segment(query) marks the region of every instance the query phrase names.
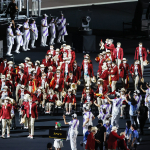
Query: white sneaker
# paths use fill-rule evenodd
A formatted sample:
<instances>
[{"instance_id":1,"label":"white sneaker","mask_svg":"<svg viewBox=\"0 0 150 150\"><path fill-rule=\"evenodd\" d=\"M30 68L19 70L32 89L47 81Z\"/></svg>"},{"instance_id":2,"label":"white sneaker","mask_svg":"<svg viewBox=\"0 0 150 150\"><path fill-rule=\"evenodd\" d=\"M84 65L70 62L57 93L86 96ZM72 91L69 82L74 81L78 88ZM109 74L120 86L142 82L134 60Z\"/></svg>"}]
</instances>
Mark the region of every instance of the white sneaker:
<instances>
[{"instance_id":1,"label":"white sneaker","mask_svg":"<svg viewBox=\"0 0 150 150\"><path fill-rule=\"evenodd\" d=\"M27 49L23 48L23 51L27 51Z\"/></svg>"},{"instance_id":2,"label":"white sneaker","mask_svg":"<svg viewBox=\"0 0 150 150\"><path fill-rule=\"evenodd\" d=\"M5 54L8 56L12 56L13 55L9 53Z\"/></svg>"},{"instance_id":3,"label":"white sneaker","mask_svg":"<svg viewBox=\"0 0 150 150\"><path fill-rule=\"evenodd\" d=\"M31 135L30 135L28 136L27 137L27 138L31 138Z\"/></svg>"},{"instance_id":4,"label":"white sneaker","mask_svg":"<svg viewBox=\"0 0 150 150\"><path fill-rule=\"evenodd\" d=\"M21 52L18 51L14 51L19 54Z\"/></svg>"},{"instance_id":5,"label":"white sneaker","mask_svg":"<svg viewBox=\"0 0 150 150\"><path fill-rule=\"evenodd\" d=\"M26 50L31 50L29 48Z\"/></svg>"},{"instance_id":6,"label":"white sneaker","mask_svg":"<svg viewBox=\"0 0 150 150\"><path fill-rule=\"evenodd\" d=\"M45 46L48 46L46 43Z\"/></svg>"},{"instance_id":7,"label":"white sneaker","mask_svg":"<svg viewBox=\"0 0 150 150\"><path fill-rule=\"evenodd\" d=\"M57 43L62 43L59 41L57 41Z\"/></svg>"},{"instance_id":8,"label":"white sneaker","mask_svg":"<svg viewBox=\"0 0 150 150\"><path fill-rule=\"evenodd\" d=\"M150 127L147 128L150 129Z\"/></svg>"},{"instance_id":9,"label":"white sneaker","mask_svg":"<svg viewBox=\"0 0 150 150\"><path fill-rule=\"evenodd\" d=\"M33 139L33 136L30 136L30 139Z\"/></svg>"},{"instance_id":10,"label":"white sneaker","mask_svg":"<svg viewBox=\"0 0 150 150\"><path fill-rule=\"evenodd\" d=\"M31 46L32 49L35 49L37 47L35 46Z\"/></svg>"},{"instance_id":11,"label":"white sneaker","mask_svg":"<svg viewBox=\"0 0 150 150\"><path fill-rule=\"evenodd\" d=\"M66 115L68 115L68 112L66 112Z\"/></svg>"},{"instance_id":12,"label":"white sneaker","mask_svg":"<svg viewBox=\"0 0 150 150\"><path fill-rule=\"evenodd\" d=\"M46 47L44 45L40 45L42 47Z\"/></svg>"},{"instance_id":13,"label":"white sneaker","mask_svg":"<svg viewBox=\"0 0 150 150\"><path fill-rule=\"evenodd\" d=\"M3 135L1 135L1 138L5 138L5 136Z\"/></svg>"},{"instance_id":14,"label":"white sneaker","mask_svg":"<svg viewBox=\"0 0 150 150\"><path fill-rule=\"evenodd\" d=\"M10 135L8 133L7 138L10 138Z\"/></svg>"}]
</instances>

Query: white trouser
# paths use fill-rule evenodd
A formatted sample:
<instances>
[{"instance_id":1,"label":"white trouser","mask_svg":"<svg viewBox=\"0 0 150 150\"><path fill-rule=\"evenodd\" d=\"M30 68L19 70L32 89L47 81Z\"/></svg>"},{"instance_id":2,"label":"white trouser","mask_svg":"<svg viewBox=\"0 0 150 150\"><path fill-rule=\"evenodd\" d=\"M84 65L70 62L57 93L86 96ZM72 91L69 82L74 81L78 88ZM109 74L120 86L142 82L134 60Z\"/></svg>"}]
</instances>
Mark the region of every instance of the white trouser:
<instances>
[{"instance_id":1,"label":"white trouser","mask_svg":"<svg viewBox=\"0 0 150 150\"><path fill-rule=\"evenodd\" d=\"M62 92L58 92L57 90L57 94L56 94L58 99L61 101L62 101Z\"/></svg>"},{"instance_id":2,"label":"white trouser","mask_svg":"<svg viewBox=\"0 0 150 150\"><path fill-rule=\"evenodd\" d=\"M18 44L17 42L16 50L14 51L19 52L20 46L19 42Z\"/></svg>"},{"instance_id":3,"label":"white trouser","mask_svg":"<svg viewBox=\"0 0 150 150\"><path fill-rule=\"evenodd\" d=\"M60 42L62 38L62 42L64 42L64 35L60 35L59 33L58 40L56 41Z\"/></svg>"},{"instance_id":4,"label":"white trouser","mask_svg":"<svg viewBox=\"0 0 150 150\"><path fill-rule=\"evenodd\" d=\"M24 38L23 49L28 49L29 42L30 41L26 39L28 38Z\"/></svg>"},{"instance_id":5,"label":"white trouser","mask_svg":"<svg viewBox=\"0 0 150 150\"><path fill-rule=\"evenodd\" d=\"M115 127L119 128L119 119L120 115L119 114L115 115L112 114L111 123L112 126L117 126Z\"/></svg>"},{"instance_id":6,"label":"white trouser","mask_svg":"<svg viewBox=\"0 0 150 150\"><path fill-rule=\"evenodd\" d=\"M120 107L121 111L121 116L123 116L123 112L125 107L127 106L125 105L123 105Z\"/></svg>"},{"instance_id":7,"label":"white trouser","mask_svg":"<svg viewBox=\"0 0 150 150\"><path fill-rule=\"evenodd\" d=\"M24 126L24 127L28 127L28 120L26 116L26 113L24 116L25 121Z\"/></svg>"},{"instance_id":8,"label":"white trouser","mask_svg":"<svg viewBox=\"0 0 150 150\"><path fill-rule=\"evenodd\" d=\"M87 124L84 128L83 126L83 137L85 134L87 130L88 132L88 126Z\"/></svg>"},{"instance_id":9,"label":"white trouser","mask_svg":"<svg viewBox=\"0 0 150 150\"><path fill-rule=\"evenodd\" d=\"M139 79L139 76L136 76L134 80L135 91L136 89L137 91Z\"/></svg>"},{"instance_id":10,"label":"white trouser","mask_svg":"<svg viewBox=\"0 0 150 150\"><path fill-rule=\"evenodd\" d=\"M20 87L19 83L16 87L16 102L18 102L18 97L19 99L18 95L18 92L20 88Z\"/></svg>"},{"instance_id":11,"label":"white trouser","mask_svg":"<svg viewBox=\"0 0 150 150\"><path fill-rule=\"evenodd\" d=\"M97 97L97 101L98 105L100 105L101 106L103 103L102 99L99 97ZM99 108L98 106L98 110L100 110L100 106Z\"/></svg>"},{"instance_id":12,"label":"white trouser","mask_svg":"<svg viewBox=\"0 0 150 150\"><path fill-rule=\"evenodd\" d=\"M72 130L74 131L70 130L70 140L71 150L77 150L77 144L76 140L77 138L77 131Z\"/></svg>"},{"instance_id":13,"label":"white trouser","mask_svg":"<svg viewBox=\"0 0 150 150\"><path fill-rule=\"evenodd\" d=\"M142 73L143 76L144 68L143 63L143 59L144 58L140 57L140 61Z\"/></svg>"},{"instance_id":14,"label":"white trouser","mask_svg":"<svg viewBox=\"0 0 150 150\"><path fill-rule=\"evenodd\" d=\"M7 54L11 54L12 46L13 46L12 42L8 42L7 45L7 50L8 48ZM8 43L9 43L9 44L8 45Z\"/></svg>"},{"instance_id":15,"label":"white trouser","mask_svg":"<svg viewBox=\"0 0 150 150\"><path fill-rule=\"evenodd\" d=\"M31 47L34 47L35 41L36 40L31 40Z\"/></svg>"},{"instance_id":16,"label":"white trouser","mask_svg":"<svg viewBox=\"0 0 150 150\"><path fill-rule=\"evenodd\" d=\"M34 133L34 124L35 118L32 118L31 115L28 119L28 123L29 135L32 135L33 137Z\"/></svg>"},{"instance_id":17,"label":"white trouser","mask_svg":"<svg viewBox=\"0 0 150 150\"><path fill-rule=\"evenodd\" d=\"M112 81L112 92L116 90L116 85L117 81Z\"/></svg>"},{"instance_id":18,"label":"white trouser","mask_svg":"<svg viewBox=\"0 0 150 150\"><path fill-rule=\"evenodd\" d=\"M2 134L4 137L5 133L6 125L7 123L7 135L10 134L10 127L11 119L2 119Z\"/></svg>"},{"instance_id":19,"label":"white trouser","mask_svg":"<svg viewBox=\"0 0 150 150\"><path fill-rule=\"evenodd\" d=\"M72 107L72 103L65 103L65 108L68 108L68 106L70 110Z\"/></svg>"},{"instance_id":20,"label":"white trouser","mask_svg":"<svg viewBox=\"0 0 150 150\"><path fill-rule=\"evenodd\" d=\"M52 37L51 36L49 45L52 45L54 43L54 39L56 38Z\"/></svg>"},{"instance_id":21,"label":"white trouser","mask_svg":"<svg viewBox=\"0 0 150 150\"><path fill-rule=\"evenodd\" d=\"M51 108L54 104L55 103L47 102L47 105L46 103L47 110L51 110Z\"/></svg>"},{"instance_id":22,"label":"white trouser","mask_svg":"<svg viewBox=\"0 0 150 150\"><path fill-rule=\"evenodd\" d=\"M120 63L121 65L121 60L120 59L116 59L116 63L119 69Z\"/></svg>"},{"instance_id":23,"label":"white trouser","mask_svg":"<svg viewBox=\"0 0 150 150\"><path fill-rule=\"evenodd\" d=\"M38 1L34 1L33 3L32 1L32 15L39 15L37 14L38 6Z\"/></svg>"},{"instance_id":24,"label":"white trouser","mask_svg":"<svg viewBox=\"0 0 150 150\"><path fill-rule=\"evenodd\" d=\"M23 103L23 99L19 99L19 105L20 107Z\"/></svg>"},{"instance_id":25,"label":"white trouser","mask_svg":"<svg viewBox=\"0 0 150 150\"><path fill-rule=\"evenodd\" d=\"M41 39L41 45L45 46L47 41L47 36L43 36L42 34Z\"/></svg>"}]
</instances>

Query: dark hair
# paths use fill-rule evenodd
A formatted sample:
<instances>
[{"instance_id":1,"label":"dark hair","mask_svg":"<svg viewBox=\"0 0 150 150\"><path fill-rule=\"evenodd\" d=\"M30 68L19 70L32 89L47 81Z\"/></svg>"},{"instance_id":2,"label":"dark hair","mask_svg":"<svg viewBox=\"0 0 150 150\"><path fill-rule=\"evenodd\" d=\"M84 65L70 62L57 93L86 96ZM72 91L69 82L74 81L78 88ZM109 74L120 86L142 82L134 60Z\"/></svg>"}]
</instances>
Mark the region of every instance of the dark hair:
<instances>
[{"instance_id":1,"label":"dark hair","mask_svg":"<svg viewBox=\"0 0 150 150\"><path fill-rule=\"evenodd\" d=\"M91 129L92 127L92 125L90 125L89 124L88 129Z\"/></svg>"},{"instance_id":2,"label":"dark hair","mask_svg":"<svg viewBox=\"0 0 150 150\"><path fill-rule=\"evenodd\" d=\"M133 123L131 126L135 129L136 129L136 127Z\"/></svg>"},{"instance_id":3,"label":"dark hair","mask_svg":"<svg viewBox=\"0 0 150 150\"><path fill-rule=\"evenodd\" d=\"M103 125L103 121L102 120L98 120L99 125L101 122Z\"/></svg>"},{"instance_id":4,"label":"dark hair","mask_svg":"<svg viewBox=\"0 0 150 150\"><path fill-rule=\"evenodd\" d=\"M131 103L131 105L136 105L137 103L137 101L136 100L132 98Z\"/></svg>"},{"instance_id":5,"label":"dark hair","mask_svg":"<svg viewBox=\"0 0 150 150\"><path fill-rule=\"evenodd\" d=\"M131 125L131 121L129 120L127 121L126 121L128 129L129 129Z\"/></svg>"},{"instance_id":6,"label":"dark hair","mask_svg":"<svg viewBox=\"0 0 150 150\"><path fill-rule=\"evenodd\" d=\"M47 146L47 148L52 148L52 144L50 143L48 143Z\"/></svg>"},{"instance_id":7,"label":"dark hair","mask_svg":"<svg viewBox=\"0 0 150 150\"><path fill-rule=\"evenodd\" d=\"M19 70L23 73L24 73L24 70L22 69Z\"/></svg>"}]
</instances>

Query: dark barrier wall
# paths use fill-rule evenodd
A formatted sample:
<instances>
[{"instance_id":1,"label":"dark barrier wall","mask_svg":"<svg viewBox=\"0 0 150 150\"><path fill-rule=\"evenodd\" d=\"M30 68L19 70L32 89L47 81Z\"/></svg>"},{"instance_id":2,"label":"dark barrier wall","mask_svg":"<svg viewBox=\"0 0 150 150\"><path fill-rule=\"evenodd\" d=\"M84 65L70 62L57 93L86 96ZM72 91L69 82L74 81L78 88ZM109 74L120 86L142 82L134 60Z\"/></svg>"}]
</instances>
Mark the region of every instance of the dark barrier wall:
<instances>
[{"instance_id":1,"label":"dark barrier wall","mask_svg":"<svg viewBox=\"0 0 150 150\"><path fill-rule=\"evenodd\" d=\"M81 20L83 16L90 16L92 19L90 23L90 27L93 29L110 30L118 31L122 31L122 23L125 22L132 22L132 18L133 19L136 6L137 2L129 2L125 3L112 4L102 5L96 5L84 7L80 7L70 8L59 9L43 10L42 13L43 14L45 13L49 15L51 14L53 16L58 16L60 15L60 11L63 11L64 14L67 19L67 23L68 21L70 23L70 27L80 27L81 25ZM40 23L41 18L39 18L37 22Z\"/></svg>"}]
</instances>

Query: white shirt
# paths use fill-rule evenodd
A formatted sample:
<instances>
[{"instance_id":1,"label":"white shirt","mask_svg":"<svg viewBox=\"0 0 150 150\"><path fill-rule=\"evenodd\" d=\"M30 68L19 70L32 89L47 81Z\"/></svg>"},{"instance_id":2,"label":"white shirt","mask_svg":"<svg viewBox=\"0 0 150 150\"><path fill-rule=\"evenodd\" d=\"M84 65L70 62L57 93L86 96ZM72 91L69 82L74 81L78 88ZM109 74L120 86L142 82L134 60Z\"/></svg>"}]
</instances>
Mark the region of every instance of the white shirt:
<instances>
[{"instance_id":1,"label":"white shirt","mask_svg":"<svg viewBox=\"0 0 150 150\"><path fill-rule=\"evenodd\" d=\"M65 67L65 73L68 73L68 64L66 62Z\"/></svg>"},{"instance_id":2,"label":"white shirt","mask_svg":"<svg viewBox=\"0 0 150 150\"><path fill-rule=\"evenodd\" d=\"M88 64L84 64L84 74L87 75L88 75Z\"/></svg>"},{"instance_id":3,"label":"white shirt","mask_svg":"<svg viewBox=\"0 0 150 150\"><path fill-rule=\"evenodd\" d=\"M142 48L139 47L139 56L142 57Z\"/></svg>"},{"instance_id":4,"label":"white shirt","mask_svg":"<svg viewBox=\"0 0 150 150\"><path fill-rule=\"evenodd\" d=\"M42 79L42 87L45 88L45 79Z\"/></svg>"},{"instance_id":5,"label":"white shirt","mask_svg":"<svg viewBox=\"0 0 150 150\"><path fill-rule=\"evenodd\" d=\"M70 131L71 130L77 131L79 124L79 120L75 119L69 122L70 127Z\"/></svg>"},{"instance_id":6,"label":"white shirt","mask_svg":"<svg viewBox=\"0 0 150 150\"><path fill-rule=\"evenodd\" d=\"M93 124L92 119L94 115L93 116L92 112L89 111L85 113L83 117L83 125L85 123L87 118L89 118L89 122L85 125L87 126L92 125L93 127Z\"/></svg>"},{"instance_id":7,"label":"white shirt","mask_svg":"<svg viewBox=\"0 0 150 150\"><path fill-rule=\"evenodd\" d=\"M21 90L21 99L24 99L24 90Z\"/></svg>"},{"instance_id":8,"label":"white shirt","mask_svg":"<svg viewBox=\"0 0 150 150\"><path fill-rule=\"evenodd\" d=\"M91 98L90 95L87 95L86 100L87 98L87 102L90 102Z\"/></svg>"},{"instance_id":9,"label":"white shirt","mask_svg":"<svg viewBox=\"0 0 150 150\"><path fill-rule=\"evenodd\" d=\"M138 75L138 67L139 66L135 65L135 70L134 68L135 74L136 75Z\"/></svg>"},{"instance_id":10,"label":"white shirt","mask_svg":"<svg viewBox=\"0 0 150 150\"><path fill-rule=\"evenodd\" d=\"M102 94L103 88L102 86L99 86L99 94Z\"/></svg>"},{"instance_id":11,"label":"white shirt","mask_svg":"<svg viewBox=\"0 0 150 150\"><path fill-rule=\"evenodd\" d=\"M8 96L8 95L7 91L6 93L4 92L2 92L1 100L2 99L6 99L4 98Z\"/></svg>"},{"instance_id":12,"label":"white shirt","mask_svg":"<svg viewBox=\"0 0 150 150\"><path fill-rule=\"evenodd\" d=\"M117 48L117 57L118 59L119 49L119 48Z\"/></svg>"},{"instance_id":13,"label":"white shirt","mask_svg":"<svg viewBox=\"0 0 150 150\"><path fill-rule=\"evenodd\" d=\"M1 91L5 85L5 82L3 81L2 80Z\"/></svg>"}]
</instances>

